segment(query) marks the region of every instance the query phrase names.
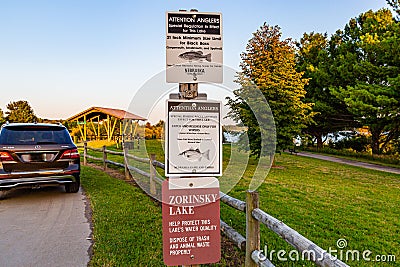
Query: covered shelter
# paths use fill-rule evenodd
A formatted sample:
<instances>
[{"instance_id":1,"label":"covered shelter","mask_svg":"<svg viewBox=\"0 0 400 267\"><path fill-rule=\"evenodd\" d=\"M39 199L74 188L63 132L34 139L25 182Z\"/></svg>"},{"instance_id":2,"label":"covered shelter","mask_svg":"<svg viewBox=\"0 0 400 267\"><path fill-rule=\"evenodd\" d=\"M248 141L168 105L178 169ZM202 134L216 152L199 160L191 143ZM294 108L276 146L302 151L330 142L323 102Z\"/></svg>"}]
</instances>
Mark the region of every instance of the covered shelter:
<instances>
[{"instance_id":1,"label":"covered shelter","mask_svg":"<svg viewBox=\"0 0 400 267\"><path fill-rule=\"evenodd\" d=\"M111 140L119 141L132 140L137 134L137 130L139 121L145 121L146 119L142 117L126 111L118 109L99 107L91 107L67 119L68 122L72 123L76 123L82 138L84 141L89 140L102 140L113 141ZM87 134L89 129L90 129L91 134Z\"/></svg>"}]
</instances>

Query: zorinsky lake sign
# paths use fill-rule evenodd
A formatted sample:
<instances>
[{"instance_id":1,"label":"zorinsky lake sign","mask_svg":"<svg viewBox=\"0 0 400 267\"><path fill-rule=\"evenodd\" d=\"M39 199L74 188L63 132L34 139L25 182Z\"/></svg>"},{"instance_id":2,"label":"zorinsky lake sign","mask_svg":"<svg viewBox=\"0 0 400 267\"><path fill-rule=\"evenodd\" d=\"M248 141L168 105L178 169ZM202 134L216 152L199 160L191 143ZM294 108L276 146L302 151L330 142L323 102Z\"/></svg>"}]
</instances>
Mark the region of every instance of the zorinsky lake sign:
<instances>
[{"instance_id":1,"label":"zorinsky lake sign","mask_svg":"<svg viewBox=\"0 0 400 267\"><path fill-rule=\"evenodd\" d=\"M222 127L220 122L221 118L221 101L183 100L167 100L166 143L166 151L165 155L166 169L166 176L218 176L222 175Z\"/></svg>"},{"instance_id":2,"label":"zorinsky lake sign","mask_svg":"<svg viewBox=\"0 0 400 267\"><path fill-rule=\"evenodd\" d=\"M220 245L220 214L219 191L219 183L217 179L213 177L202 177L200 178L171 178L163 182L162 189L163 193L162 200L163 234L163 255L164 263L169 266L202 264L218 262L221 258Z\"/></svg>"},{"instance_id":3,"label":"zorinsky lake sign","mask_svg":"<svg viewBox=\"0 0 400 267\"><path fill-rule=\"evenodd\" d=\"M223 70L222 19L221 13L179 12L166 12L166 63L167 67L166 74L166 78L167 82L172 83L211 82L218 83L223 83Z\"/></svg>"}]
</instances>

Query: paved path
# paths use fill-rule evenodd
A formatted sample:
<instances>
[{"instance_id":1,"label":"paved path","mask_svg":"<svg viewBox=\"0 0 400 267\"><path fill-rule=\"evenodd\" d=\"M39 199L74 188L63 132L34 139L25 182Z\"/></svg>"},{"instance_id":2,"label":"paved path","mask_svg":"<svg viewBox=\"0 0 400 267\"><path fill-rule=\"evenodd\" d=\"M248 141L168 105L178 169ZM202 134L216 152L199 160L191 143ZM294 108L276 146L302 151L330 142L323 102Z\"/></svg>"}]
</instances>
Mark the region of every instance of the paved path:
<instances>
[{"instance_id":1,"label":"paved path","mask_svg":"<svg viewBox=\"0 0 400 267\"><path fill-rule=\"evenodd\" d=\"M298 152L297 155L302 156L314 158L324 160L340 163L359 167L363 167L369 169L377 170L396 174L400 174L400 169L389 167L374 164L357 161L334 157L305 152Z\"/></svg>"},{"instance_id":2,"label":"paved path","mask_svg":"<svg viewBox=\"0 0 400 267\"><path fill-rule=\"evenodd\" d=\"M62 186L35 190L21 189L7 192L4 199L0 201L0 267L34 267L38 266L65 267L75 267L86 266L89 261L89 249L91 245L89 238L91 234L90 225L85 215L86 201L82 192L66 194Z\"/></svg>"}]
</instances>

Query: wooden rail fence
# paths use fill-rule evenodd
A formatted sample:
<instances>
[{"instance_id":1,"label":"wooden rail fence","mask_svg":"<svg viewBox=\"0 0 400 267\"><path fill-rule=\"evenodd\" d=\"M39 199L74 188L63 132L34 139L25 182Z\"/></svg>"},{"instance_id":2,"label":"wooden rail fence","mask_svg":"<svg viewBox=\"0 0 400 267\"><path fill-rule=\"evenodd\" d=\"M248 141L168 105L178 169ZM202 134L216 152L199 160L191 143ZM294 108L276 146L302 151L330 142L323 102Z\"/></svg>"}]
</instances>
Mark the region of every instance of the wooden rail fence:
<instances>
[{"instance_id":1,"label":"wooden rail fence","mask_svg":"<svg viewBox=\"0 0 400 267\"><path fill-rule=\"evenodd\" d=\"M246 201L239 200L221 192L220 193L220 200L229 206L245 213L246 215L246 237L244 237L224 221L220 220L221 231L242 250L246 250L245 267L259 266L264 267L275 267L260 248L260 224L263 224L282 238L286 242L295 248L301 255L306 255L305 259L312 261L318 266L325 267L346 267L350 266L328 253L317 245L282 222L268 214L259 208L258 193L255 191L247 191L246 196ZM150 190L150 197L156 196L156 183L160 184L164 181L156 176L156 167L164 169L165 167L164 163L157 161L154 153L148 158L142 158L128 154L128 150L123 145L123 152L108 150L104 145L102 149L88 147L85 141L83 148L83 164L86 165L88 159L102 162L103 168L106 171L108 163L125 169L125 178L128 180L132 179L129 170L149 178ZM131 159L140 162L149 164L149 173L138 168L129 165L126 159ZM120 163L108 160L107 154L124 156L124 163ZM95 157L88 154L88 150L104 153L102 158Z\"/></svg>"}]
</instances>

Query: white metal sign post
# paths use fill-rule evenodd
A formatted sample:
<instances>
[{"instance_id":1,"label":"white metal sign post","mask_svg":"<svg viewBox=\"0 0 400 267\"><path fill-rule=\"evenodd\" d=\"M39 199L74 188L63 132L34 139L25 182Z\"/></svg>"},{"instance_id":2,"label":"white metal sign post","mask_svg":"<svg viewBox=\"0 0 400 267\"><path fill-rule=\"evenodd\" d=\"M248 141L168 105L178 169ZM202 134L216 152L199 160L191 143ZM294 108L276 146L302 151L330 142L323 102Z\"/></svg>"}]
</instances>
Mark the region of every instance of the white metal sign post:
<instances>
[{"instance_id":1,"label":"white metal sign post","mask_svg":"<svg viewBox=\"0 0 400 267\"><path fill-rule=\"evenodd\" d=\"M167 67L166 74L166 78L167 82L183 83L204 82L222 83L223 62L222 45L222 13L179 12L166 12L166 63Z\"/></svg>"},{"instance_id":2,"label":"white metal sign post","mask_svg":"<svg viewBox=\"0 0 400 267\"><path fill-rule=\"evenodd\" d=\"M163 208L163 253L164 263L168 265L178 265L197 266L201 264L214 263L220 261L220 240L219 181L214 176L222 176L222 147L221 102L202 100L207 98L205 94L198 94L198 82L223 83L222 52L222 18L221 13L202 13L193 11L167 12L166 17L166 62L167 66L166 81L179 83L179 94L171 95L166 104L167 117L165 129L165 174L169 179L164 182L162 188Z\"/></svg>"}]
</instances>

